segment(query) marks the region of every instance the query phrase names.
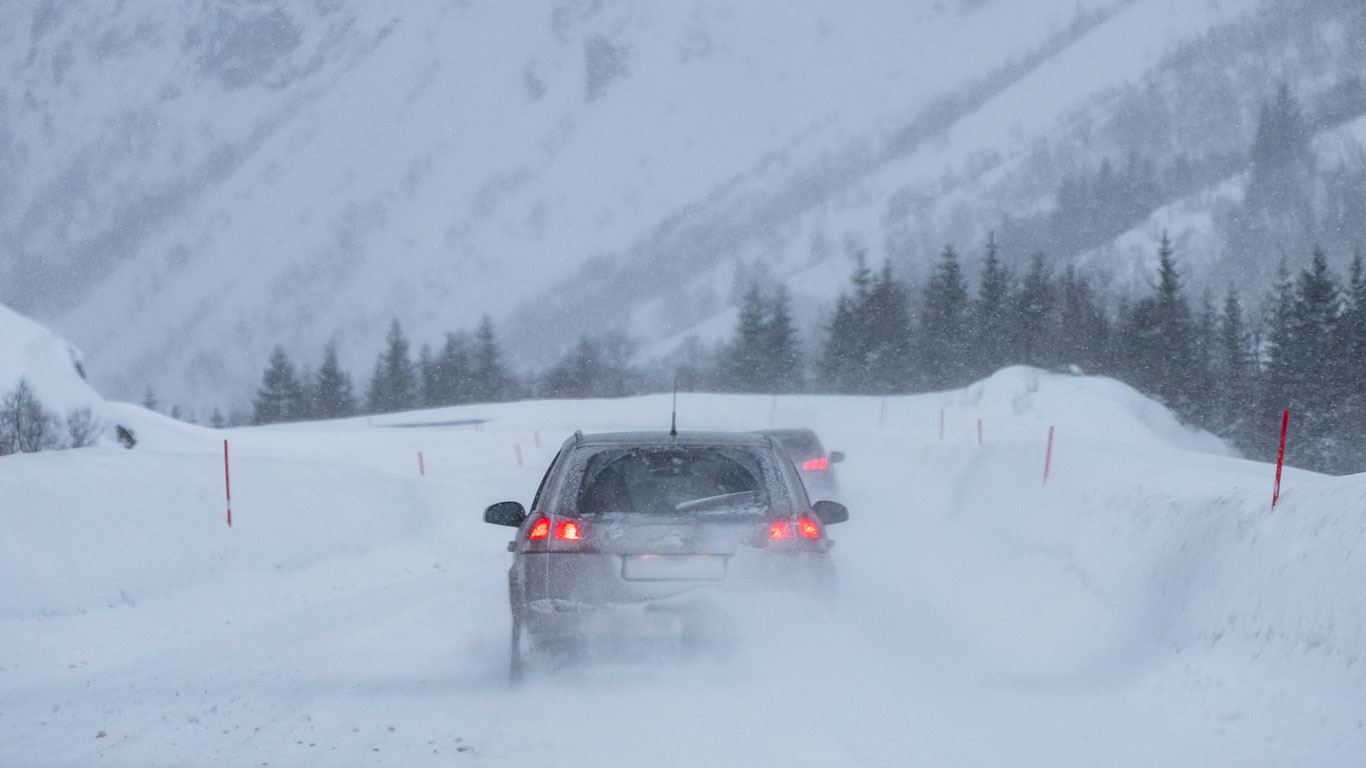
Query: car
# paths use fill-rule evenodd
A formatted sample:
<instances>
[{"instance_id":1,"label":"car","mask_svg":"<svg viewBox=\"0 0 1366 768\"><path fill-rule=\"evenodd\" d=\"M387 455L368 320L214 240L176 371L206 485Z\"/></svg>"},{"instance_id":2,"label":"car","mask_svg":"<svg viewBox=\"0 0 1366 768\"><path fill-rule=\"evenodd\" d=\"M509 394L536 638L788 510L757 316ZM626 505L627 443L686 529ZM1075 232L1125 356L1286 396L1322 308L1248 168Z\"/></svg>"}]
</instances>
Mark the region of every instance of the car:
<instances>
[{"instance_id":1,"label":"car","mask_svg":"<svg viewBox=\"0 0 1366 768\"><path fill-rule=\"evenodd\" d=\"M834 576L827 527L848 520L848 509L830 500L811 503L794 467L774 437L750 433L576 433L564 443L544 475L528 510L518 501L505 501L486 508L485 522L515 528L508 582L512 618L510 672L513 681L523 678L534 660L556 654L580 654L589 639L605 634L650 636L664 629L683 638L705 638L733 595L767 587L797 593L828 593Z\"/></svg>"},{"instance_id":2,"label":"car","mask_svg":"<svg viewBox=\"0 0 1366 768\"><path fill-rule=\"evenodd\" d=\"M838 451L827 452L814 430L801 428L797 429L773 429L760 432L776 439L785 450L798 471L810 497L817 499L836 500L840 498L838 480L834 466L846 460L845 453Z\"/></svg>"}]
</instances>

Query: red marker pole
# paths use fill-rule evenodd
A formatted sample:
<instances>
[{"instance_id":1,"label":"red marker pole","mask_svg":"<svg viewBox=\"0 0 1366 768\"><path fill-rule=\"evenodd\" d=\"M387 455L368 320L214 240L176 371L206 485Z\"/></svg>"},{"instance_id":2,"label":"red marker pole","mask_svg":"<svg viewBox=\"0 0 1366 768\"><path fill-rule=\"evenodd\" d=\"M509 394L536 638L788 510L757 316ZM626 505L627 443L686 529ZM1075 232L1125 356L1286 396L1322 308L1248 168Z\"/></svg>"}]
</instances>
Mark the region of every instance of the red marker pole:
<instances>
[{"instance_id":1,"label":"red marker pole","mask_svg":"<svg viewBox=\"0 0 1366 768\"><path fill-rule=\"evenodd\" d=\"M523 460L523 456L520 443L516 443L514 447L516 461L518 468L523 468L524 464Z\"/></svg>"},{"instance_id":2,"label":"red marker pole","mask_svg":"<svg viewBox=\"0 0 1366 768\"><path fill-rule=\"evenodd\" d=\"M977 430L977 442L980 447L983 443L983 427L982 418L978 417L976 422Z\"/></svg>"},{"instance_id":3,"label":"red marker pole","mask_svg":"<svg viewBox=\"0 0 1366 768\"><path fill-rule=\"evenodd\" d=\"M422 451L418 451L417 454L418 465L419 471L419 475L425 477L425 467L424 456Z\"/></svg>"},{"instance_id":4,"label":"red marker pole","mask_svg":"<svg viewBox=\"0 0 1366 768\"><path fill-rule=\"evenodd\" d=\"M225 493L226 505L226 519L227 525L230 529L232 525L231 495L230 490L229 449L228 439L223 440L224 456Z\"/></svg>"},{"instance_id":5,"label":"red marker pole","mask_svg":"<svg viewBox=\"0 0 1366 768\"><path fill-rule=\"evenodd\" d=\"M880 405L878 426L879 430L883 429L885 425L885 419L887 403L887 399L884 397L881 401Z\"/></svg>"},{"instance_id":6,"label":"red marker pole","mask_svg":"<svg viewBox=\"0 0 1366 768\"><path fill-rule=\"evenodd\" d=\"M1047 483L1050 475L1051 465L1051 458L1053 450L1055 429L1053 425L1049 427L1047 442L1045 461L1043 475L1043 484Z\"/></svg>"},{"instance_id":7,"label":"red marker pole","mask_svg":"<svg viewBox=\"0 0 1366 768\"><path fill-rule=\"evenodd\" d=\"M944 409L941 408L939 422L939 438L941 442L943 441L945 432L945 414Z\"/></svg>"},{"instance_id":8,"label":"red marker pole","mask_svg":"<svg viewBox=\"0 0 1366 768\"><path fill-rule=\"evenodd\" d=\"M1285 450L1286 446L1290 411L1288 409L1283 410L1277 462L1276 464L1274 488L1271 508L1274 510L1278 502L1280 494L1282 472L1284 463Z\"/></svg>"}]
</instances>

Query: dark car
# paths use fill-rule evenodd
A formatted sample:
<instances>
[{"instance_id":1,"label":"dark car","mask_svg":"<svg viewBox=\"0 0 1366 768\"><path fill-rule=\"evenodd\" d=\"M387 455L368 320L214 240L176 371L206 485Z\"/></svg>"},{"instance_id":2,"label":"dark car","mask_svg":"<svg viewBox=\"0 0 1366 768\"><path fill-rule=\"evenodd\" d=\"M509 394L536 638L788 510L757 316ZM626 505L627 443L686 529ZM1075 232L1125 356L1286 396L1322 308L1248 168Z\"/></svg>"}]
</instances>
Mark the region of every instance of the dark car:
<instances>
[{"instance_id":1,"label":"dark car","mask_svg":"<svg viewBox=\"0 0 1366 768\"><path fill-rule=\"evenodd\" d=\"M728 595L762 586L817 592L828 588L833 577L826 526L847 520L848 511L836 502L811 503L791 462L774 439L753 433L621 433L575 436L566 441L544 475L528 513L518 501L495 504L485 511L485 522L518 528L509 548L515 555L509 578L512 618L511 673L519 679L533 654L579 651L587 639L603 635L648 634L666 627L683 635L707 632Z\"/></svg>"},{"instance_id":2,"label":"dark car","mask_svg":"<svg viewBox=\"0 0 1366 768\"><path fill-rule=\"evenodd\" d=\"M799 472L809 496L814 499L825 499L834 500L839 498L839 487L835 465L844 461L846 455L839 451L827 452L816 433L809 429L773 429L759 433L774 437L784 449Z\"/></svg>"}]
</instances>

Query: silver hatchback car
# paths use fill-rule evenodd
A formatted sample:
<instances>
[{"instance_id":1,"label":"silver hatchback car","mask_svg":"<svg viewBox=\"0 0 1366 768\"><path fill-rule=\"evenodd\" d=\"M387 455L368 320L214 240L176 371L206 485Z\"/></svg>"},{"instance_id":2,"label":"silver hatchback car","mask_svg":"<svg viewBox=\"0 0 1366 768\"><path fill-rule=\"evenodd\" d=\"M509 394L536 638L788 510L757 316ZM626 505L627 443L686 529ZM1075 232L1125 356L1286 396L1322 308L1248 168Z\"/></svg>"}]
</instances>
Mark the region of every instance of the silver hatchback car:
<instances>
[{"instance_id":1,"label":"silver hatchback car","mask_svg":"<svg viewBox=\"0 0 1366 768\"><path fill-rule=\"evenodd\" d=\"M542 480L528 511L515 500L492 505L484 513L485 522L518 529L508 549L515 554L508 578L512 617L511 676L520 680L532 655L577 651L590 636L650 634L667 625L684 634L707 632L730 594L763 586L814 591L828 590L834 576L826 527L849 519L846 508L832 501L811 502L791 462L773 437L750 433L618 433L574 436L564 443Z\"/></svg>"}]
</instances>

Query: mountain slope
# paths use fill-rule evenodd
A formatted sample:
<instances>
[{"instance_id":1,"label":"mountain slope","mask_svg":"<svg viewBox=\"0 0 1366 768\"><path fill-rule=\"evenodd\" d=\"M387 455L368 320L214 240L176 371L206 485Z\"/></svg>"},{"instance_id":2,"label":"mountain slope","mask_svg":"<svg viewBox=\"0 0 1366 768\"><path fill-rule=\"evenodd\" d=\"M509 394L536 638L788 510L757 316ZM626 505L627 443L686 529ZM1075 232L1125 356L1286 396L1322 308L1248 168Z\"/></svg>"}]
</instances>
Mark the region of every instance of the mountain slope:
<instances>
[{"instance_id":1,"label":"mountain slope","mask_svg":"<svg viewBox=\"0 0 1366 768\"><path fill-rule=\"evenodd\" d=\"M787 15L737 0L702 0L644 8L625 2L449 5L432 0L389 12L367 3L194 3L109 7L22 2L15 15L30 21L0 31L0 171L0 296L73 338L88 352L95 381L117 396L134 397L150 381L171 400L202 411L250 396L256 372L275 343L308 358L335 335L347 366L365 371L389 320L397 316L421 340L491 315L528 356L555 352L577 331L624 323L648 340L685 334L724 315L735 281L760 268L790 282L810 323L830 298L856 244L893 256L911 275L946 241L966 243L1002 216L1048 209L1058 179L1142 140L1164 144L1127 117L1143 100L1175 93L1200 108L1169 123L1168 139L1203 152L1187 125L1255 114L1259 93L1278 73L1224 67L1249 52L1284 57L1326 40L1318 55L1279 74L1309 81L1334 76L1353 59L1352 5L1325 5L1281 37L1261 35L1278 7L1249 0L1073 0L846 4L824 0ZM1203 100L1168 83L1196 82L1215 92L1238 80L1238 98ZM1245 124L1209 133L1204 142L1224 147L1251 134ZM1325 38L1336 19L1342 40Z\"/></svg>"}]
</instances>

